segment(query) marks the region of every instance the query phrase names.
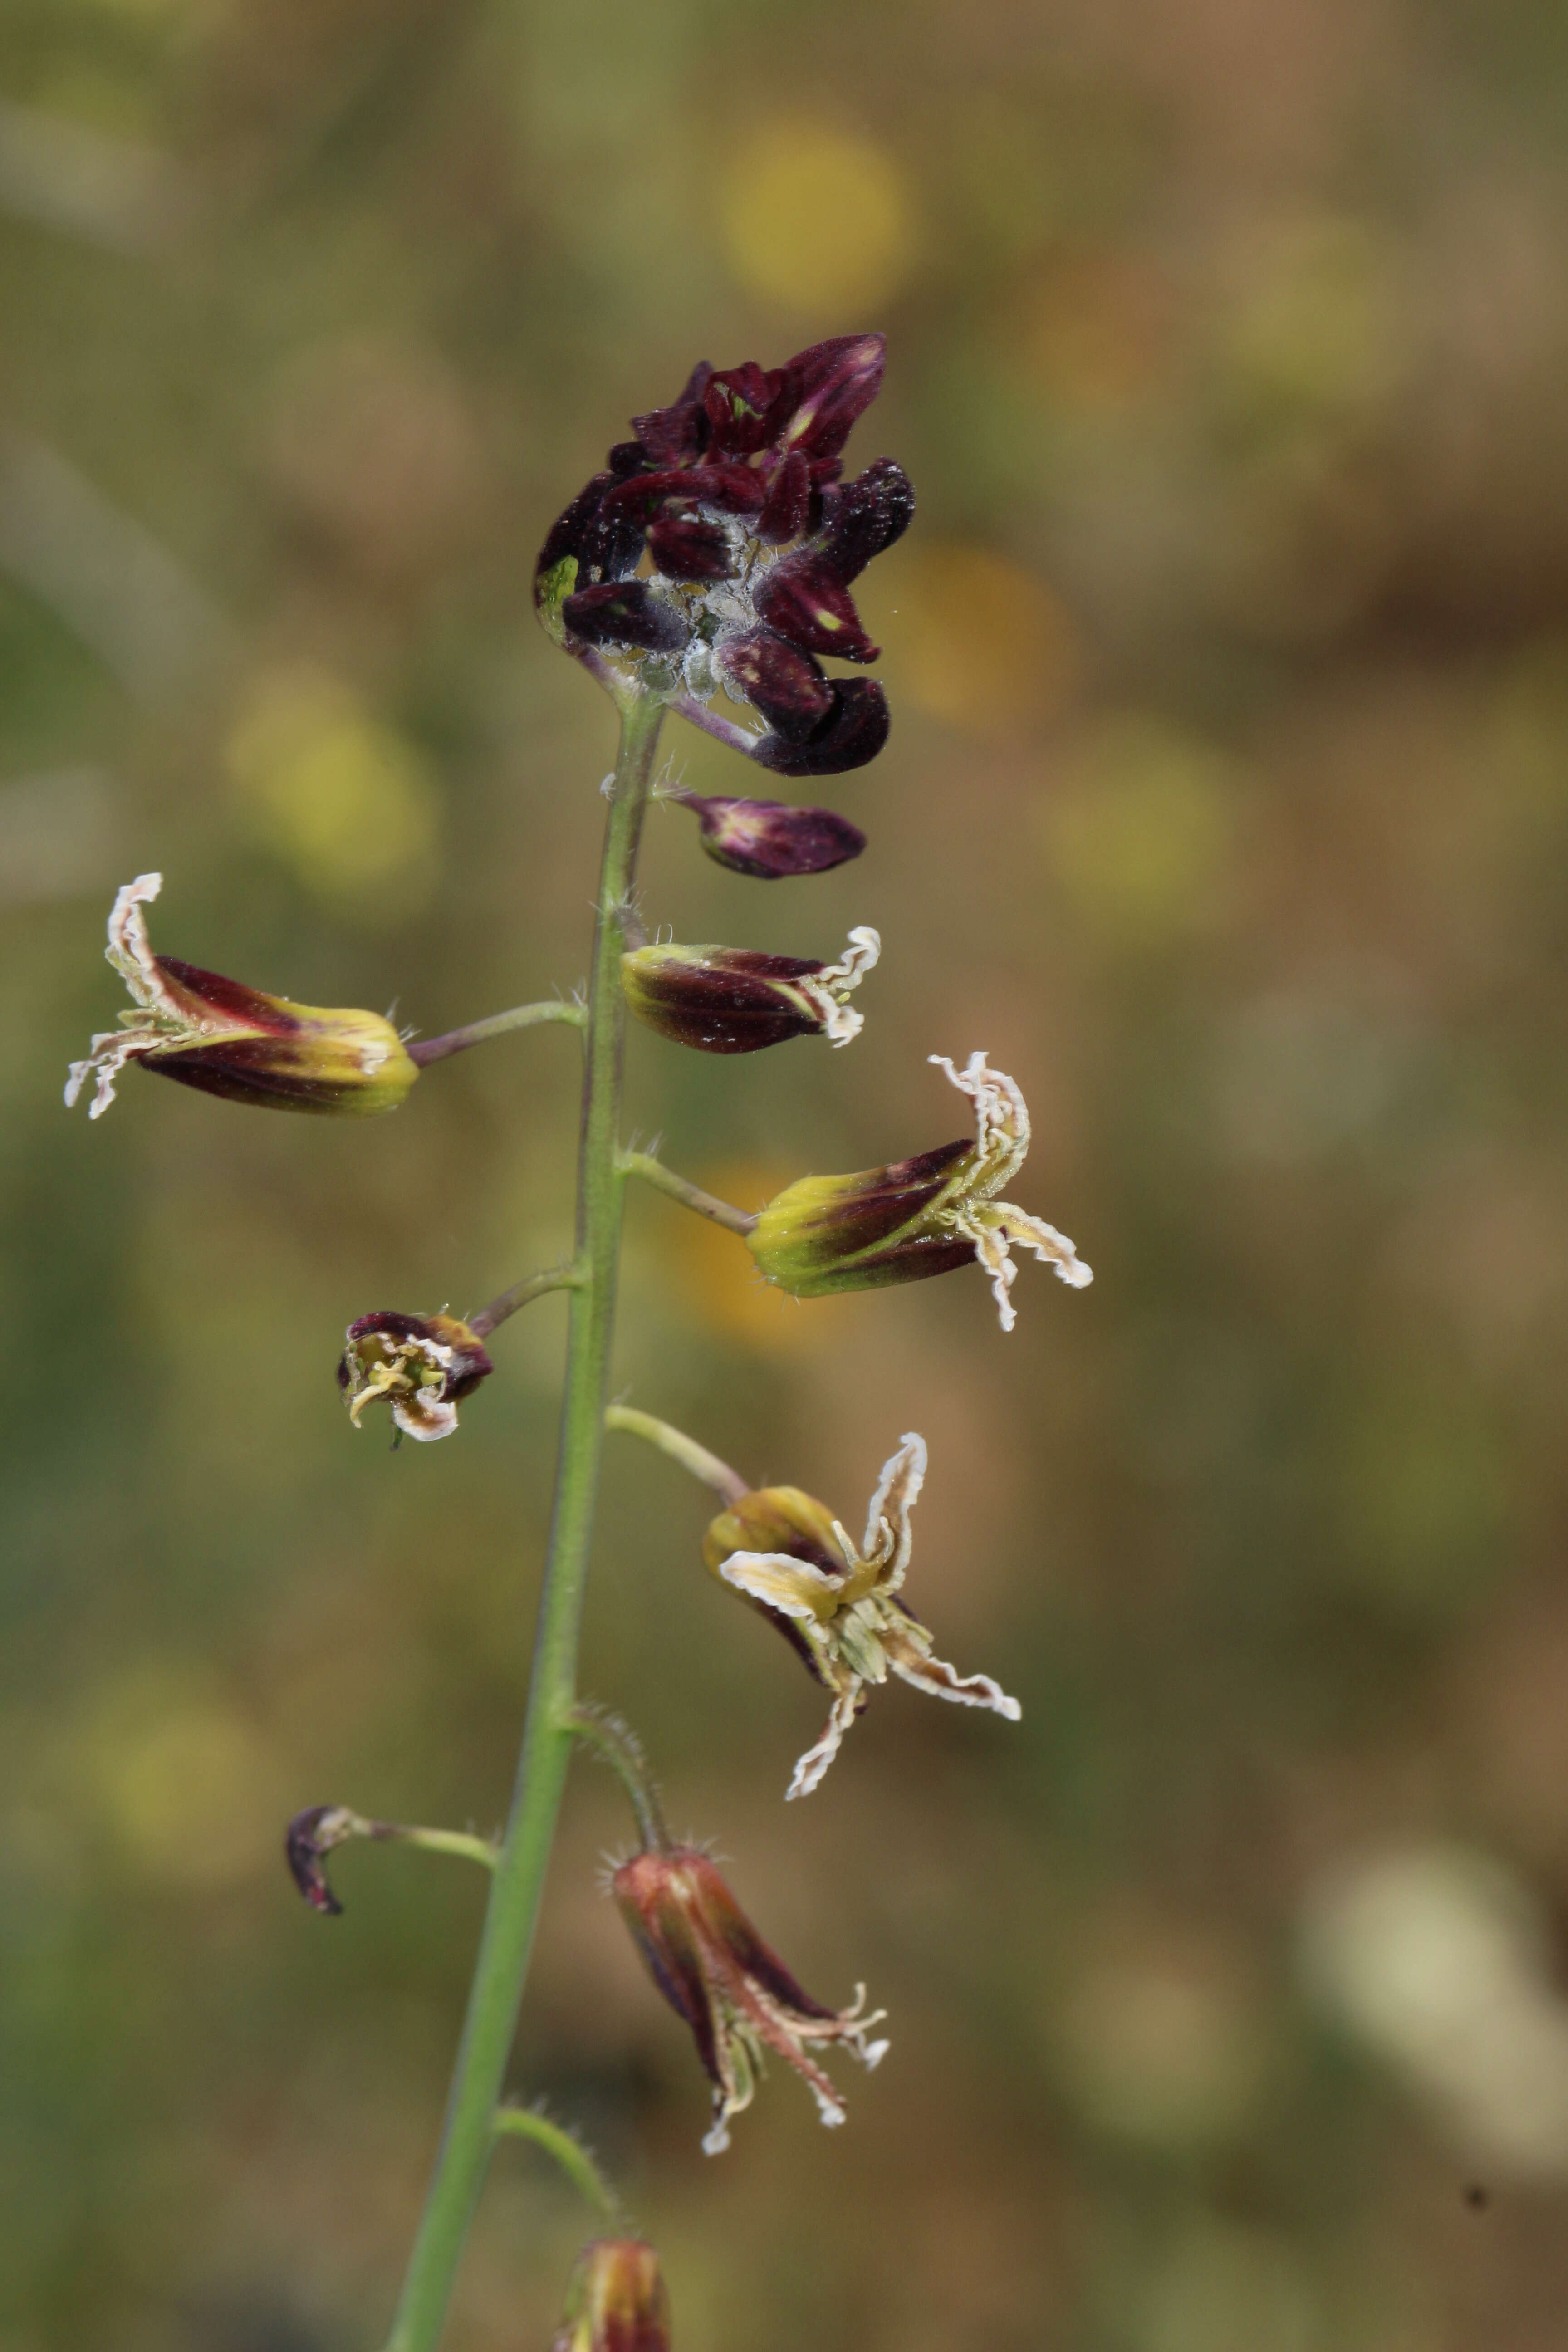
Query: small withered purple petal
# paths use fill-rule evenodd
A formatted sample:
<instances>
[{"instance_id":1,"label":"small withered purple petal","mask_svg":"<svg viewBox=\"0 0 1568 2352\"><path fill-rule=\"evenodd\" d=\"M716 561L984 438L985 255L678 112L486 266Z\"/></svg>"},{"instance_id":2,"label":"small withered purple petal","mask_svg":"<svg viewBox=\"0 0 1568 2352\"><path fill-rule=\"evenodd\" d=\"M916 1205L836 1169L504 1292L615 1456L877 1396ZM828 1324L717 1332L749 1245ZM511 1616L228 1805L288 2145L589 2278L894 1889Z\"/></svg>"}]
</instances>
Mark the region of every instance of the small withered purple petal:
<instances>
[{"instance_id":1,"label":"small withered purple petal","mask_svg":"<svg viewBox=\"0 0 1568 2352\"><path fill-rule=\"evenodd\" d=\"M861 830L832 810L742 798L689 795L682 802L697 814L702 848L708 856L732 871L758 879L773 879L826 872L860 856L868 843Z\"/></svg>"},{"instance_id":2,"label":"small withered purple petal","mask_svg":"<svg viewBox=\"0 0 1568 2352\"><path fill-rule=\"evenodd\" d=\"M323 1825L342 1818L343 1809L336 1806L317 1806L301 1811L289 1822L285 1835L285 1853L288 1867L301 1895L321 1916L341 1916L343 1907L329 1885L322 1865L325 1855L342 1839L322 1834Z\"/></svg>"},{"instance_id":3,"label":"small withered purple petal","mask_svg":"<svg viewBox=\"0 0 1568 2352\"><path fill-rule=\"evenodd\" d=\"M651 593L646 581L633 579L606 583L577 591L563 602L562 617L569 633L593 645L632 645L649 652L668 653L682 649L689 637L688 625L677 610Z\"/></svg>"},{"instance_id":4,"label":"small withered purple petal","mask_svg":"<svg viewBox=\"0 0 1568 2352\"><path fill-rule=\"evenodd\" d=\"M889 732L889 716L884 691L879 680L852 680L833 686L834 709L806 740L795 740L776 731L761 739L750 754L763 767L785 776L808 777L846 772L868 763L881 751Z\"/></svg>"}]
</instances>

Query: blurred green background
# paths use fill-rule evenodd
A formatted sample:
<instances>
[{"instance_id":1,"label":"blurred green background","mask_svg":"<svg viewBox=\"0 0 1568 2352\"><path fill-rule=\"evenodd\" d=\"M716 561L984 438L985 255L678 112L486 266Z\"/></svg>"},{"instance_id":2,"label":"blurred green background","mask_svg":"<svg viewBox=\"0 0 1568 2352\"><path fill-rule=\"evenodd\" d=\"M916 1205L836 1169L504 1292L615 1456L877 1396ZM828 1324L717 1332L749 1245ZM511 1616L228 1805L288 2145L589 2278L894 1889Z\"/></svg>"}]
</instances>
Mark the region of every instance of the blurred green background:
<instances>
[{"instance_id":1,"label":"blurred green background","mask_svg":"<svg viewBox=\"0 0 1568 2352\"><path fill-rule=\"evenodd\" d=\"M852 1054L802 1044L730 1064L634 1037L629 1118L699 1179L753 1203L779 1179L902 1156L964 1128L927 1054L984 1048L1027 1092L1037 1143L1017 1196L1074 1234L1099 1279L1076 1297L1026 1265L1005 1340L980 1276L798 1308L756 1286L742 1251L651 1195L632 1202L616 1382L756 1475L805 1484L853 1521L900 1431L931 1442L910 1592L946 1654L1021 1695L1021 1727L887 1692L808 1804L779 1802L822 1703L775 1638L702 1575L700 1492L624 1440L610 1453L584 1678L643 1727L679 1826L718 1840L742 1902L822 1999L868 1980L895 2047L831 2137L782 2068L713 2163L701 2081L595 1882L624 1824L605 1775L574 1780L514 2081L582 2123L665 2251L682 2352L1562 2352L1568 2281L1568 1580L1562 1412L1568 1286L1568 35L1548 0L667 1L578 8L461 0L7 0L0 77L0 1156L7 1224L0 1819L0 2352L375 2352L422 2193L472 1953L480 1890L460 1864L377 1849L338 1857L344 1919L311 1917L281 1871L280 1825L307 1802L489 1828L506 1802L547 1509L563 1314L547 1300L508 1327L456 1443L400 1451L345 1423L331 1379L342 1326L369 1307L468 1307L561 1250L569 1231L574 1045L532 1034L432 1072L396 1118L362 1126L268 1118L130 1075L100 1127L61 1110L63 1068L123 1001L100 951L114 886L161 867L157 946L307 1002L387 1006L428 1034L581 978L611 714L531 618L532 551L629 414L671 397L694 359L776 361L819 334L885 327L889 376L849 456L898 455L921 492L917 527L863 583L895 727L874 768L816 792L868 828L867 856L826 878L769 889L707 865L679 811L650 824L647 911L680 937L829 955L859 920L886 940ZM543 2347L584 2218L536 2156L499 2153L450 2339L455 2352ZM757 772L682 729L668 743L697 790L748 793Z\"/></svg>"}]
</instances>

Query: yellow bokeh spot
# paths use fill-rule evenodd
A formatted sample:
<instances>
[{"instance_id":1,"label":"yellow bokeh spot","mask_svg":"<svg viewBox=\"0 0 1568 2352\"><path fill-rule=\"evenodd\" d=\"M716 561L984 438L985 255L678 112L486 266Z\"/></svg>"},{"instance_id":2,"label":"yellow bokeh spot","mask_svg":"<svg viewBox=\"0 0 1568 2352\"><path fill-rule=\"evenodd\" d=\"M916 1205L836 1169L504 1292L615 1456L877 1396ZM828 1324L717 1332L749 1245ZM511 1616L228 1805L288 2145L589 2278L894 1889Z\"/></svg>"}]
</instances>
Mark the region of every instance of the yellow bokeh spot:
<instances>
[{"instance_id":1,"label":"yellow bokeh spot","mask_svg":"<svg viewBox=\"0 0 1568 2352\"><path fill-rule=\"evenodd\" d=\"M1242 285L1221 327L1216 355L1222 389L1233 405L1265 428L1287 428L1363 411L1389 394L1402 365L1407 325L1392 255L1366 226L1345 218L1320 217L1275 226L1256 239Z\"/></svg>"},{"instance_id":2,"label":"yellow bokeh spot","mask_svg":"<svg viewBox=\"0 0 1568 2352\"><path fill-rule=\"evenodd\" d=\"M763 129L735 159L721 192L720 226L729 262L737 279L749 292L797 308L826 310L847 304L880 303L895 292L907 276L916 251L912 204L904 176L888 151L867 138L785 120Z\"/></svg>"},{"instance_id":3,"label":"yellow bokeh spot","mask_svg":"<svg viewBox=\"0 0 1568 2352\"><path fill-rule=\"evenodd\" d=\"M1017 735L1058 712L1074 688L1082 666L1077 631L1066 609L1043 581L1010 560L984 547L952 543L893 551L862 598L862 610L887 646L885 669L895 703L906 700L954 727L991 740Z\"/></svg>"},{"instance_id":4,"label":"yellow bokeh spot","mask_svg":"<svg viewBox=\"0 0 1568 2352\"><path fill-rule=\"evenodd\" d=\"M1062 781L1037 806L1037 834L1056 882L1092 927L1123 946L1156 945L1207 928L1223 915L1230 898L1235 864L1237 790L1229 760L1211 745L1163 719L1129 713L1106 721L1079 749Z\"/></svg>"},{"instance_id":5,"label":"yellow bokeh spot","mask_svg":"<svg viewBox=\"0 0 1568 2352\"><path fill-rule=\"evenodd\" d=\"M371 901L401 912L424 901L437 875L439 802L428 772L416 751L342 681L320 669L299 667L268 673L260 679L237 716L226 750L226 765L238 805L248 824L291 866L308 887L327 898L353 903Z\"/></svg>"}]
</instances>

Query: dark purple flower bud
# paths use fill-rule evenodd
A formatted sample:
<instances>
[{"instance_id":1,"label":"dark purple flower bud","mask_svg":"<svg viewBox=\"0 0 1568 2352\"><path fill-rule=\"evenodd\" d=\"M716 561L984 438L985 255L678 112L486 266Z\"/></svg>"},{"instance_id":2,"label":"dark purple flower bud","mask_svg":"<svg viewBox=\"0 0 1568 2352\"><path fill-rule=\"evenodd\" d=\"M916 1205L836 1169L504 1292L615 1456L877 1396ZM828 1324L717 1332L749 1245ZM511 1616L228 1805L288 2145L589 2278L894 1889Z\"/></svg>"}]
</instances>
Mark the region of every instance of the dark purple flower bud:
<instances>
[{"instance_id":1,"label":"dark purple flower bud","mask_svg":"<svg viewBox=\"0 0 1568 2352\"><path fill-rule=\"evenodd\" d=\"M762 880L826 872L861 855L867 837L858 827L831 810L740 798L682 796L682 803L696 813L703 852L730 870Z\"/></svg>"},{"instance_id":2,"label":"dark purple flower bud","mask_svg":"<svg viewBox=\"0 0 1568 2352\"><path fill-rule=\"evenodd\" d=\"M577 2264L568 2294L563 2326L552 2342L552 2352L671 2352L670 2308L655 2247L642 2240L616 2239L594 2242L585 2249Z\"/></svg>"},{"instance_id":3,"label":"dark purple flower bud","mask_svg":"<svg viewBox=\"0 0 1568 2352\"><path fill-rule=\"evenodd\" d=\"M807 553L785 558L770 573L754 593L755 609L769 627L811 654L826 655L861 663L876 660L880 650L867 635L848 592L826 554Z\"/></svg>"},{"instance_id":4,"label":"dark purple flower bud","mask_svg":"<svg viewBox=\"0 0 1568 2352\"><path fill-rule=\"evenodd\" d=\"M846 1001L879 958L880 941L876 930L862 926L851 931L846 953L837 963L714 946L653 943L622 956L622 985L630 1011L660 1034L692 1048L726 1055L755 1051L800 1035L824 1034L836 1046L848 1043L860 1032L864 1017Z\"/></svg>"},{"instance_id":5,"label":"dark purple flower bud","mask_svg":"<svg viewBox=\"0 0 1568 2352\"><path fill-rule=\"evenodd\" d=\"M328 1883L323 1866L326 1854L362 1831L358 1817L342 1806L319 1806L299 1812L289 1824L284 1843L288 1866L300 1895L321 1916L341 1916L343 1907Z\"/></svg>"},{"instance_id":6,"label":"dark purple flower bud","mask_svg":"<svg viewBox=\"0 0 1568 2352\"><path fill-rule=\"evenodd\" d=\"M750 362L710 377L703 394L703 406L711 428L714 448L746 457L769 446L794 406L793 389L786 370L769 372Z\"/></svg>"},{"instance_id":7,"label":"dark purple flower bud","mask_svg":"<svg viewBox=\"0 0 1568 2352\"><path fill-rule=\"evenodd\" d=\"M731 576L734 567L729 538L721 526L692 517L663 515L649 527L647 535L647 548L658 571L670 579L681 582L714 581Z\"/></svg>"},{"instance_id":8,"label":"dark purple flower bud","mask_svg":"<svg viewBox=\"0 0 1568 2352\"><path fill-rule=\"evenodd\" d=\"M823 492L823 527L819 543L827 561L843 583L852 583L873 559L900 539L913 519L916 495L906 473L893 459L879 458L853 481Z\"/></svg>"},{"instance_id":9,"label":"dark purple flower bud","mask_svg":"<svg viewBox=\"0 0 1568 2352\"><path fill-rule=\"evenodd\" d=\"M591 586L565 597L560 609L567 633L591 645L631 646L648 652L671 653L684 648L689 635L687 623L677 609L651 593L647 582L636 578Z\"/></svg>"},{"instance_id":10,"label":"dark purple flower bud","mask_svg":"<svg viewBox=\"0 0 1568 2352\"><path fill-rule=\"evenodd\" d=\"M722 463L637 475L616 487L608 495L606 504L618 514L634 513L643 521L651 520L665 499L672 497L739 515L756 514L765 502L766 486L761 473L742 464Z\"/></svg>"},{"instance_id":11,"label":"dark purple flower bud","mask_svg":"<svg viewBox=\"0 0 1568 2352\"><path fill-rule=\"evenodd\" d=\"M755 527L758 538L767 544L780 544L799 536L806 529L812 511L812 484L808 463L799 451L791 451L778 470Z\"/></svg>"},{"instance_id":12,"label":"dark purple flower bud","mask_svg":"<svg viewBox=\"0 0 1568 2352\"><path fill-rule=\"evenodd\" d=\"M792 740L805 740L835 709L835 690L814 658L770 630L763 629L722 640L713 664L732 696L752 704L773 727Z\"/></svg>"},{"instance_id":13,"label":"dark purple flower bud","mask_svg":"<svg viewBox=\"0 0 1568 2352\"><path fill-rule=\"evenodd\" d=\"M666 467L693 460L706 445L709 428L702 403L706 385L713 372L709 362L698 362L677 401L668 407L632 418L632 424L646 461Z\"/></svg>"},{"instance_id":14,"label":"dark purple flower bud","mask_svg":"<svg viewBox=\"0 0 1568 2352\"><path fill-rule=\"evenodd\" d=\"M886 338L875 333L833 338L808 348L786 363L797 388L797 405L783 435L784 447L800 449L809 459L837 458L856 421L878 394L885 368Z\"/></svg>"},{"instance_id":15,"label":"dark purple flower bud","mask_svg":"<svg viewBox=\"0 0 1568 2352\"><path fill-rule=\"evenodd\" d=\"M866 764L882 750L889 730L889 716L882 686L876 680L853 680L833 686L834 709L806 740L795 740L775 731L760 739L750 755L763 767L782 775L805 777L846 772Z\"/></svg>"}]
</instances>

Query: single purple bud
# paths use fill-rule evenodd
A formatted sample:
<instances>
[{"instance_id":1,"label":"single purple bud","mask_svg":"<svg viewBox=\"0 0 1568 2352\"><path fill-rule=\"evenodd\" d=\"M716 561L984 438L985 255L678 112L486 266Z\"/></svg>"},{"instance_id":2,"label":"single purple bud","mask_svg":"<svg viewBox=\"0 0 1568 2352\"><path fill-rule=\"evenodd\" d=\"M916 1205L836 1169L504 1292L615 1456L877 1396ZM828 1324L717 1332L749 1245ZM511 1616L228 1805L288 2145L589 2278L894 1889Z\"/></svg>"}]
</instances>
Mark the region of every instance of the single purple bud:
<instances>
[{"instance_id":1,"label":"single purple bud","mask_svg":"<svg viewBox=\"0 0 1568 2352\"><path fill-rule=\"evenodd\" d=\"M764 2047L785 2060L808 2084L826 2126L841 2125L846 2115L836 2086L810 2053L816 2047L841 2042L869 2070L883 2057L889 2044L866 2039L883 2013L863 2014L864 1988L848 2009L835 2012L812 2000L762 1939L736 1903L713 1860L699 1849L681 1845L666 1852L643 1852L618 1866L611 1877L611 1889L645 1963L664 1998L692 2032L699 2056L713 2087L713 2123L703 2142L705 2153L718 2153L729 2146L728 2118L750 2105Z\"/></svg>"},{"instance_id":2,"label":"single purple bud","mask_svg":"<svg viewBox=\"0 0 1568 2352\"><path fill-rule=\"evenodd\" d=\"M659 517L647 530L647 545L658 570L668 579L683 583L721 580L731 576L735 568L729 536L721 526L689 517L671 515Z\"/></svg>"},{"instance_id":3,"label":"single purple bud","mask_svg":"<svg viewBox=\"0 0 1568 2352\"><path fill-rule=\"evenodd\" d=\"M759 738L749 755L759 764L777 774L802 778L846 772L866 764L882 750L889 731L889 717L884 689L877 680L852 680L833 684L834 708L804 740L774 731Z\"/></svg>"},{"instance_id":4,"label":"single purple bud","mask_svg":"<svg viewBox=\"0 0 1568 2352\"><path fill-rule=\"evenodd\" d=\"M457 1407L495 1368L481 1340L466 1322L446 1314L422 1316L381 1309L363 1316L349 1326L336 1376L355 1426L368 1403L386 1402L398 1430L423 1443L450 1436L458 1426Z\"/></svg>"},{"instance_id":5,"label":"single purple bud","mask_svg":"<svg viewBox=\"0 0 1568 2352\"><path fill-rule=\"evenodd\" d=\"M629 646L648 652L668 654L682 650L689 638L688 624L676 607L651 593L646 581L634 579L605 583L573 593L562 602L562 618L569 635L593 646Z\"/></svg>"},{"instance_id":6,"label":"single purple bud","mask_svg":"<svg viewBox=\"0 0 1568 2352\"><path fill-rule=\"evenodd\" d=\"M711 429L712 446L725 452L746 457L767 447L794 409L794 394L787 370L768 372L749 361L739 367L710 376L701 401Z\"/></svg>"},{"instance_id":7,"label":"single purple bud","mask_svg":"<svg viewBox=\"0 0 1568 2352\"><path fill-rule=\"evenodd\" d=\"M671 2324L668 2300L655 2247L644 2241L609 2238L590 2243L578 2260L568 2291L563 2325L552 2342L552 2352L671 2352Z\"/></svg>"},{"instance_id":8,"label":"single purple bud","mask_svg":"<svg viewBox=\"0 0 1568 2352\"><path fill-rule=\"evenodd\" d=\"M797 1036L822 1033L837 1046L849 1043L863 1027L863 1016L847 1004L847 997L879 958L880 940L875 931L865 926L853 930L844 957L836 963L713 946L649 945L622 956L622 982L629 1009L644 1023L672 1041L706 1052L733 1054L755 1051Z\"/></svg>"},{"instance_id":9,"label":"single purple bud","mask_svg":"<svg viewBox=\"0 0 1568 2352\"><path fill-rule=\"evenodd\" d=\"M779 467L766 502L758 518L756 527L757 537L767 544L779 544L797 537L806 530L812 509L812 487L809 465L800 451L792 449Z\"/></svg>"},{"instance_id":10,"label":"single purple bud","mask_svg":"<svg viewBox=\"0 0 1568 2352\"><path fill-rule=\"evenodd\" d=\"M782 560L755 593L755 608L769 628L809 654L825 655L860 663L877 660L880 649L868 637L850 594L826 555L811 554Z\"/></svg>"},{"instance_id":11,"label":"single purple bud","mask_svg":"<svg viewBox=\"0 0 1568 2352\"><path fill-rule=\"evenodd\" d=\"M837 459L856 421L879 394L885 368L886 342L881 333L834 337L805 350L785 364L797 390L797 405L783 435L784 446L799 448L809 459Z\"/></svg>"},{"instance_id":12,"label":"single purple bud","mask_svg":"<svg viewBox=\"0 0 1568 2352\"><path fill-rule=\"evenodd\" d=\"M761 880L826 872L859 856L866 847L866 835L847 819L827 809L719 796L681 795L681 803L696 813L703 852L728 869Z\"/></svg>"},{"instance_id":13,"label":"single purple bud","mask_svg":"<svg viewBox=\"0 0 1568 2352\"><path fill-rule=\"evenodd\" d=\"M751 703L774 729L793 740L806 740L836 708L835 690L813 656L768 629L757 629L721 641L714 658L714 667L734 698Z\"/></svg>"},{"instance_id":14,"label":"single purple bud","mask_svg":"<svg viewBox=\"0 0 1568 2352\"><path fill-rule=\"evenodd\" d=\"M856 479L823 492L823 523L819 543L833 570L846 585L853 582L868 563L900 539L912 521L916 505L913 488L903 469L891 457L878 458Z\"/></svg>"},{"instance_id":15,"label":"single purple bud","mask_svg":"<svg viewBox=\"0 0 1568 2352\"><path fill-rule=\"evenodd\" d=\"M326 1854L361 1831L358 1817L342 1806L319 1806L299 1812L288 1825L285 1839L285 1853L289 1869L302 1897L321 1916L341 1916L343 1907L328 1883L323 1866Z\"/></svg>"},{"instance_id":16,"label":"single purple bud","mask_svg":"<svg viewBox=\"0 0 1568 2352\"><path fill-rule=\"evenodd\" d=\"M369 1115L398 1107L420 1073L392 1023L368 1011L300 1005L151 950L142 908L160 894L162 876L148 873L120 889L109 919L107 958L125 981L137 1008L121 1013L120 1029L93 1036L89 1055L70 1066L64 1101L73 1107L89 1076L96 1084L89 1118L98 1118L114 1098L116 1077L130 1062L201 1090L249 1105L319 1114Z\"/></svg>"}]
</instances>

